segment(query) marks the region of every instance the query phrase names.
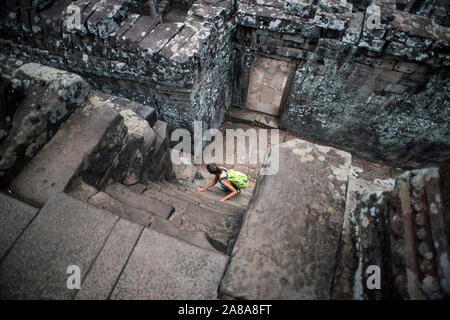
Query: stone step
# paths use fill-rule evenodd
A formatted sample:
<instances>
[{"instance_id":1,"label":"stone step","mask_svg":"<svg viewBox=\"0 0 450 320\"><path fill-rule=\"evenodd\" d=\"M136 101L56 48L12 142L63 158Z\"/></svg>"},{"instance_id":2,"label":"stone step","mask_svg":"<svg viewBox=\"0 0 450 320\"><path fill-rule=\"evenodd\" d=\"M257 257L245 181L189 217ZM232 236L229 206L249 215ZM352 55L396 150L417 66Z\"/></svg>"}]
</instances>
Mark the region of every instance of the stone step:
<instances>
[{"instance_id":1,"label":"stone step","mask_svg":"<svg viewBox=\"0 0 450 320\"><path fill-rule=\"evenodd\" d=\"M174 36L175 36L184 25L183 23L163 23L158 25L149 33L146 36L139 44L140 49L143 51L145 55L151 56L159 52L170 40Z\"/></svg>"},{"instance_id":2,"label":"stone step","mask_svg":"<svg viewBox=\"0 0 450 320\"><path fill-rule=\"evenodd\" d=\"M200 231L195 231L181 230L175 227L172 223L167 220L160 217L155 216L151 224L150 228L156 231L181 240L204 249L209 250L216 252L218 251L210 242L208 235L204 232Z\"/></svg>"},{"instance_id":3,"label":"stone step","mask_svg":"<svg viewBox=\"0 0 450 320\"><path fill-rule=\"evenodd\" d=\"M102 178L104 173L120 149L121 144L126 135L126 128L123 123L123 119L120 114L92 96L80 108L75 111L66 122L62 124L55 136L47 143L12 182L10 187L13 192L21 197L42 207L52 194L63 191L72 179L81 172L86 172L92 181Z\"/></svg>"},{"instance_id":4,"label":"stone step","mask_svg":"<svg viewBox=\"0 0 450 320\"><path fill-rule=\"evenodd\" d=\"M118 28L110 35L113 37L119 37L119 38L132 27L135 22L140 18L140 15L138 14L129 14L126 19L122 21Z\"/></svg>"},{"instance_id":5,"label":"stone step","mask_svg":"<svg viewBox=\"0 0 450 320\"><path fill-rule=\"evenodd\" d=\"M75 298L78 300L100 300L108 299L110 294L113 289L115 284L127 262L143 230L143 227L123 219L119 219L98 256L89 271L81 286L81 290L79 290Z\"/></svg>"},{"instance_id":6,"label":"stone step","mask_svg":"<svg viewBox=\"0 0 450 320\"><path fill-rule=\"evenodd\" d=\"M154 190L159 191L161 190L161 186L156 182L152 181L147 181L146 184L147 190Z\"/></svg>"},{"instance_id":7,"label":"stone step","mask_svg":"<svg viewBox=\"0 0 450 320\"><path fill-rule=\"evenodd\" d=\"M163 233L209 250L217 251L211 244L208 236L204 232L198 231L193 231L179 230L171 223L165 219L142 210L127 206L111 197L108 193L102 192L96 192L88 197L84 196L86 188L85 184L78 183L76 188L71 191L75 197L80 196L81 200L85 201L99 208L106 210L123 218L136 223L142 226L149 226L156 231ZM191 202L187 202L172 196L167 195L154 190L149 190L143 191L147 188L144 185L138 184L133 186L127 186L128 190L136 189L138 194L141 193L148 197L173 206L176 211L182 212Z\"/></svg>"},{"instance_id":8,"label":"stone step","mask_svg":"<svg viewBox=\"0 0 450 320\"><path fill-rule=\"evenodd\" d=\"M218 201L227 195L229 192L224 190L217 185L210 188L200 193L209 196ZM236 196L232 198L235 201L230 201L231 205L245 205L247 204L250 197L249 195L242 192L244 190L241 190L241 193ZM188 190L188 191L195 192L198 190L192 189Z\"/></svg>"},{"instance_id":9,"label":"stone step","mask_svg":"<svg viewBox=\"0 0 450 320\"><path fill-rule=\"evenodd\" d=\"M85 201L94 206L108 211L120 217L145 227L149 226L155 215L151 212L128 206L113 198L108 193L99 191L95 188L85 183L81 178L77 178L67 187L65 192L82 201ZM132 191L136 193L141 193L138 191L144 191L146 186L139 184L127 187Z\"/></svg>"},{"instance_id":10,"label":"stone step","mask_svg":"<svg viewBox=\"0 0 450 320\"><path fill-rule=\"evenodd\" d=\"M97 188L93 187L85 182L82 178L83 177L76 177L78 178L73 179L67 187L66 186L65 193L66 193L79 200L88 202L87 201L94 195L99 192Z\"/></svg>"},{"instance_id":11,"label":"stone step","mask_svg":"<svg viewBox=\"0 0 450 320\"><path fill-rule=\"evenodd\" d=\"M171 188L163 187L156 189L148 189L143 193L147 196L174 206L175 210L170 219L175 224L174 229L180 228L183 230L200 230L206 232L210 244L219 251L226 252L230 244L229 240L236 236L243 213L243 211L233 209L233 212L228 208L222 210L210 204L206 205L199 199L194 197L188 196L180 191L174 186L170 184ZM230 230L224 226L232 226ZM152 225L156 222L154 217ZM214 233L209 234L210 230Z\"/></svg>"},{"instance_id":12,"label":"stone step","mask_svg":"<svg viewBox=\"0 0 450 320\"><path fill-rule=\"evenodd\" d=\"M23 202L3 193L0 193L0 263L7 253L12 247L16 241L34 218L38 212L38 209L31 206Z\"/></svg>"},{"instance_id":13,"label":"stone step","mask_svg":"<svg viewBox=\"0 0 450 320\"><path fill-rule=\"evenodd\" d=\"M184 191L184 186L176 182L172 182L161 180L163 181L153 181L152 183L153 186L157 186L165 190L167 189L168 190L181 191L179 190Z\"/></svg>"},{"instance_id":14,"label":"stone step","mask_svg":"<svg viewBox=\"0 0 450 320\"><path fill-rule=\"evenodd\" d=\"M126 5L123 1L115 0L103 0L98 6L94 13L90 15L87 21L87 26L90 33L99 36L103 39L108 37L108 35L115 31L120 25L121 21L123 21L127 15L127 10Z\"/></svg>"},{"instance_id":15,"label":"stone step","mask_svg":"<svg viewBox=\"0 0 450 320\"><path fill-rule=\"evenodd\" d=\"M144 193L147 189L148 188L144 185L140 183L136 183L136 184L126 186L130 189L130 190L136 193L140 194Z\"/></svg>"},{"instance_id":16,"label":"stone step","mask_svg":"<svg viewBox=\"0 0 450 320\"><path fill-rule=\"evenodd\" d=\"M201 202L201 200L197 198L190 196L184 192L176 188L178 187L172 187L174 188L168 187L172 184L168 184L168 186L158 186L158 188L159 192L164 194L170 197L176 198L190 204L199 205ZM156 189L149 189L152 190L158 190Z\"/></svg>"},{"instance_id":17,"label":"stone step","mask_svg":"<svg viewBox=\"0 0 450 320\"><path fill-rule=\"evenodd\" d=\"M216 299L220 282L228 261L228 257L222 254L194 246L186 242L146 228L143 232L135 248L112 293L111 298L115 300L132 299L203 299Z\"/></svg>"},{"instance_id":18,"label":"stone step","mask_svg":"<svg viewBox=\"0 0 450 320\"><path fill-rule=\"evenodd\" d=\"M210 209L214 211L213 204L205 202L201 199L184 191L181 191L179 185L167 183L163 185L159 184L155 186L148 190L148 192L156 192L157 189L159 193L161 193L169 197L175 198L183 201L189 204L195 205L197 206L202 205L206 206L211 205Z\"/></svg>"},{"instance_id":19,"label":"stone step","mask_svg":"<svg viewBox=\"0 0 450 320\"><path fill-rule=\"evenodd\" d=\"M80 268L82 280L85 276L107 240L118 219L108 212L94 207L63 193L56 193L48 201L18 240L0 265L0 299L72 299L77 290L69 290L67 286L68 274L68 267L73 265Z\"/></svg>"},{"instance_id":20,"label":"stone step","mask_svg":"<svg viewBox=\"0 0 450 320\"><path fill-rule=\"evenodd\" d=\"M241 224L242 216L240 215L222 214L216 211L214 211L191 204L186 207L184 211L180 212L175 211L175 212L169 220L171 222L179 229L184 230L202 231L208 234L208 236L212 239L214 247L225 253L230 244L230 240L236 238Z\"/></svg>"},{"instance_id":21,"label":"stone step","mask_svg":"<svg viewBox=\"0 0 450 320\"><path fill-rule=\"evenodd\" d=\"M132 191L125 186L118 183L114 183L109 185L105 188L105 192L111 196L115 200L123 204L128 207L134 208L151 214L160 216L166 219L168 219L174 210L174 207L170 205L144 195L136 193Z\"/></svg>"},{"instance_id":22,"label":"stone step","mask_svg":"<svg viewBox=\"0 0 450 320\"><path fill-rule=\"evenodd\" d=\"M198 170L196 166L188 164L181 164L177 165L173 165L173 169L175 176L176 180L184 184L192 184L193 180L194 180ZM171 149L171 152L173 152L173 149Z\"/></svg>"},{"instance_id":23,"label":"stone step","mask_svg":"<svg viewBox=\"0 0 450 320\"><path fill-rule=\"evenodd\" d=\"M57 193L51 197L16 242L3 261L0 261L0 299L112 299L216 299L220 281L228 261L228 257L216 251L209 243L205 234L201 232L187 232L178 230L166 220L156 216L151 230L115 216L104 210L97 208L63 193ZM37 209L28 208L13 198L2 196L2 211L13 212L10 208L27 209L26 217L20 217L18 227L23 229L36 214ZM69 290L66 284L70 273L66 272L69 266L78 266L81 272L81 290ZM8 236L17 237L17 230L5 229L2 223L2 230L7 231Z\"/></svg>"},{"instance_id":24,"label":"stone step","mask_svg":"<svg viewBox=\"0 0 450 320\"><path fill-rule=\"evenodd\" d=\"M199 206L210 208L213 210L219 211L224 214L242 214L245 212L247 205L240 205L232 204L230 200L227 200L227 202L221 202L217 200L215 202L211 202L211 197L205 197L206 194L203 191L201 195L197 192L190 192L188 191L185 193L193 197L197 197L201 200Z\"/></svg>"},{"instance_id":25,"label":"stone step","mask_svg":"<svg viewBox=\"0 0 450 320\"><path fill-rule=\"evenodd\" d=\"M181 48L190 41L195 34L197 30L196 30L191 26L185 25L182 30L171 39L160 52L160 53L165 59L180 62L183 60L174 60L173 58L179 56L178 48L179 49ZM196 50L192 50L193 53ZM184 57L187 55L183 55Z\"/></svg>"},{"instance_id":26,"label":"stone step","mask_svg":"<svg viewBox=\"0 0 450 320\"><path fill-rule=\"evenodd\" d=\"M226 202L220 202L220 199L225 196L217 197L210 194L208 190L201 192L186 190L185 193L186 195L200 200L200 206L205 206L209 207L214 210L218 210L224 213L229 212L232 214L245 212L247 205L237 204L231 200L227 200Z\"/></svg>"}]
</instances>

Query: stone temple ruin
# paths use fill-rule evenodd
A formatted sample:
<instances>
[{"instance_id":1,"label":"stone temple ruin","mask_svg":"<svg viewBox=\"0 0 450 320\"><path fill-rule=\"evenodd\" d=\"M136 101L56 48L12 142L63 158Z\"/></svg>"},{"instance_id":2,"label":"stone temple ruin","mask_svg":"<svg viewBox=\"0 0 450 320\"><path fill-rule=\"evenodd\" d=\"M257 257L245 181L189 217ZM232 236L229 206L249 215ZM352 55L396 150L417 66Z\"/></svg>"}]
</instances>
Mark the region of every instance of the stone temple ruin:
<instances>
[{"instance_id":1,"label":"stone temple ruin","mask_svg":"<svg viewBox=\"0 0 450 320\"><path fill-rule=\"evenodd\" d=\"M0 5L0 282L0 299L445 299L450 297L450 34L449 1L438 0L4 0ZM279 172L274 175L262 175L260 169L269 165L268 158L255 164L222 164L248 174L250 187L224 203L219 200L226 194L217 187L197 194L196 189L212 179L203 165L173 163L171 133L180 128L193 133L196 120L206 129L280 129L279 141L272 142L270 151L279 153ZM81 270L81 288L68 288L69 267ZM377 287L368 286L374 265L381 273Z\"/></svg>"}]
</instances>

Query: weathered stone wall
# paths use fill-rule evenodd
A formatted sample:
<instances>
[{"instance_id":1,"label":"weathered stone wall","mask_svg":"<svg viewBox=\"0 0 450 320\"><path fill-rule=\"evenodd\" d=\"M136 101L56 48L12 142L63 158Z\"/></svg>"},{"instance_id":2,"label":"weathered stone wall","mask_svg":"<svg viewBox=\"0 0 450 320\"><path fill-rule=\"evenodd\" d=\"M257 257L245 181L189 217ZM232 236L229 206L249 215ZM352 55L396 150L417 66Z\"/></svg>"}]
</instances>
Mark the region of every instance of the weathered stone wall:
<instances>
[{"instance_id":1,"label":"weathered stone wall","mask_svg":"<svg viewBox=\"0 0 450 320\"><path fill-rule=\"evenodd\" d=\"M291 61L292 68L291 76L287 83L281 106L281 127L303 137L347 150L372 160L382 160L401 167L416 167L440 163L450 156L450 137L448 128L450 108L449 77L449 31L441 20L397 10L395 1L377 0L344 5L341 1L321 0L314 6L312 1L239 1L235 20L239 30L236 34L236 60L233 97L233 105L245 108L250 69L256 55ZM369 4L379 5L381 12L380 27L376 29L369 28L366 21L372 13L364 11ZM439 12L441 6L436 6L433 12Z\"/></svg>"},{"instance_id":2,"label":"weathered stone wall","mask_svg":"<svg viewBox=\"0 0 450 320\"><path fill-rule=\"evenodd\" d=\"M204 121L204 129L211 127L218 127L223 120L225 110L230 104L231 78L231 52L229 42L234 27L228 22L232 9L230 1L218 1L204 5L202 0L192 5L184 23L160 23L160 18L151 16L143 6L143 1L104 1L76 2L81 9L81 28L74 28L70 15L66 10L71 1L58 1L47 9L39 12L32 12L30 18L33 24L30 28L22 29L16 10L7 7L9 14L1 24L2 36L2 51L28 61L34 61L82 74L97 89L129 98L155 107L159 114L159 118L168 122L170 129L181 127L191 129L194 120Z\"/></svg>"},{"instance_id":3,"label":"weathered stone wall","mask_svg":"<svg viewBox=\"0 0 450 320\"><path fill-rule=\"evenodd\" d=\"M343 259L341 265L338 261L333 292L333 298L338 299L377 300L382 299L391 299L395 297L392 288L391 258L389 244L388 212L387 208L390 197L388 192L365 190L351 192L347 194L347 204L351 204L347 209L350 221L343 233L342 240L346 232L350 232L350 237L346 239L349 243L346 243L348 252L342 252L338 259ZM379 267L380 273L380 290L370 290L367 286L368 276L373 273L367 274L366 271L371 266L375 266ZM341 287L343 278L350 278L349 283L353 286Z\"/></svg>"}]
</instances>

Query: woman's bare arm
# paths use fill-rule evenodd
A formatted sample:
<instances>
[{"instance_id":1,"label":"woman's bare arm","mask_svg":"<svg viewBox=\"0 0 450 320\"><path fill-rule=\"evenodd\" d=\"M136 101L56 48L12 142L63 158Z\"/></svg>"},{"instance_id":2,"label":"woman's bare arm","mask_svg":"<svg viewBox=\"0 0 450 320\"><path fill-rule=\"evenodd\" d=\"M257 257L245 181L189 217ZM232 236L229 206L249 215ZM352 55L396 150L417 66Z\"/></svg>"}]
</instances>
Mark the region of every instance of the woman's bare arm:
<instances>
[{"instance_id":1,"label":"woman's bare arm","mask_svg":"<svg viewBox=\"0 0 450 320\"><path fill-rule=\"evenodd\" d=\"M206 186L202 188L198 188L197 191L197 192L201 192L215 185L219 179L220 178L216 175L213 181L211 182Z\"/></svg>"},{"instance_id":2,"label":"woman's bare arm","mask_svg":"<svg viewBox=\"0 0 450 320\"><path fill-rule=\"evenodd\" d=\"M219 201L224 202L234 196L238 194L237 190L234 187L228 180L223 180L221 183L225 186L230 190L231 190L231 193L226 196Z\"/></svg>"}]
</instances>

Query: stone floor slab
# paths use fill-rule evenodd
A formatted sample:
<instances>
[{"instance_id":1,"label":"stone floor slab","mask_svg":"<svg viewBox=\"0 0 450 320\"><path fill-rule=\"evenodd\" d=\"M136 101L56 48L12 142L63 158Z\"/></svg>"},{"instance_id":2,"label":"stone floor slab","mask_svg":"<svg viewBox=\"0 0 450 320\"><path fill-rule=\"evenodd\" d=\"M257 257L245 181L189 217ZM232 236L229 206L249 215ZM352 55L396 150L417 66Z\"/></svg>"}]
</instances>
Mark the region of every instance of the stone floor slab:
<instances>
[{"instance_id":1,"label":"stone floor slab","mask_svg":"<svg viewBox=\"0 0 450 320\"><path fill-rule=\"evenodd\" d=\"M247 99L247 105L248 109L255 111L267 113L273 115L278 115L284 88L286 84L289 70L287 61L278 61L273 59L258 57L255 61L251 73L249 87L249 93Z\"/></svg>"}]
</instances>

